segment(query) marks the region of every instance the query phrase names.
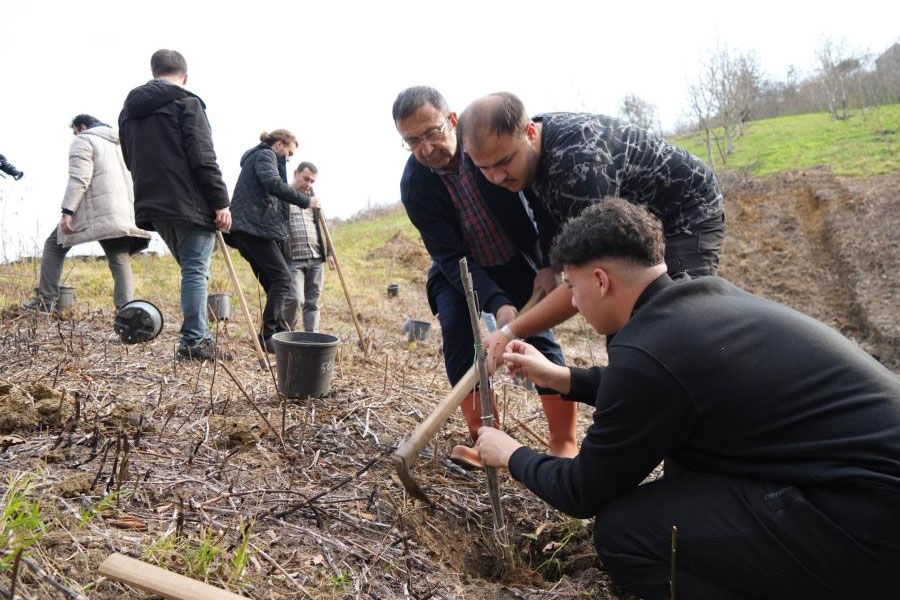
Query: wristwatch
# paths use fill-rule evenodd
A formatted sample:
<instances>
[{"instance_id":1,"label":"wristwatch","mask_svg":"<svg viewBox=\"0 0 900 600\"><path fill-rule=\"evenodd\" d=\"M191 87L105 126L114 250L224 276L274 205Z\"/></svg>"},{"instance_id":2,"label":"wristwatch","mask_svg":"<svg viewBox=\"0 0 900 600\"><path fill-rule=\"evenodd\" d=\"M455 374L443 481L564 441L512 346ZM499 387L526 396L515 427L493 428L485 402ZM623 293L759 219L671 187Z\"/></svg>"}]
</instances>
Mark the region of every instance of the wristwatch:
<instances>
[{"instance_id":1,"label":"wristwatch","mask_svg":"<svg viewBox=\"0 0 900 600\"><path fill-rule=\"evenodd\" d=\"M521 339L513 333L507 324L503 326L500 330L510 341Z\"/></svg>"}]
</instances>

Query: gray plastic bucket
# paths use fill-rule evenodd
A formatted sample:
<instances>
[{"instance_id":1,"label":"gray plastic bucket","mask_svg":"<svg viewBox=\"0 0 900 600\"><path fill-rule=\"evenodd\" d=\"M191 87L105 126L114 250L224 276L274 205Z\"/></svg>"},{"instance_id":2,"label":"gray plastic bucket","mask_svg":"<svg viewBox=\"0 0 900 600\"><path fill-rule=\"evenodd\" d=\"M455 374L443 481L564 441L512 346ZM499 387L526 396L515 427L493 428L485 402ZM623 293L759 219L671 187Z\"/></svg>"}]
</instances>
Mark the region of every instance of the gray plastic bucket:
<instances>
[{"instance_id":1,"label":"gray plastic bucket","mask_svg":"<svg viewBox=\"0 0 900 600\"><path fill-rule=\"evenodd\" d=\"M56 304L56 308L60 310L70 308L74 306L75 296L74 297L75 287L71 286L60 286L59 291L59 295Z\"/></svg>"},{"instance_id":2,"label":"gray plastic bucket","mask_svg":"<svg viewBox=\"0 0 900 600\"><path fill-rule=\"evenodd\" d=\"M391 284L387 286L387 297L392 298L399 296L399 284Z\"/></svg>"},{"instance_id":3,"label":"gray plastic bucket","mask_svg":"<svg viewBox=\"0 0 900 600\"><path fill-rule=\"evenodd\" d=\"M275 350L278 389L280 393L289 398L321 397L330 391L335 357L340 340L337 336L322 333L304 332L280 332L273 335Z\"/></svg>"},{"instance_id":4,"label":"gray plastic bucket","mask_svg":"<svg viewBox=\"0 0 900 600\"><path fill-rule=\"evenodd\" d=\"M209 294L207 303L209 319L223 321L230 319L231 311L231 294L227 293Z\"/></svg>"},{"instance_id":5,"label":"gray plastic bucket","mask_svg":"<svg viewBox=\"0 0 900 600\"><path fill-rule=\"evenodd\" d=\"M431 325L429 322L410 319L408 322L408 332L407 330L408 341L422 341L426 339Z\"/></svg>"},{"instance_id":6,"label":"gray plastic bucket","mask_svg":"<svg viewBox=\"0 0 900 600\"><path fill-rule=\"evenodd\" d=\"M152 340L161 332L163 325L163 317L161 311L151 302L143 300L134 300L127 303L117 310L113 328L124 344L131 344L145 342Z\"/></svg>"}]
</instances>

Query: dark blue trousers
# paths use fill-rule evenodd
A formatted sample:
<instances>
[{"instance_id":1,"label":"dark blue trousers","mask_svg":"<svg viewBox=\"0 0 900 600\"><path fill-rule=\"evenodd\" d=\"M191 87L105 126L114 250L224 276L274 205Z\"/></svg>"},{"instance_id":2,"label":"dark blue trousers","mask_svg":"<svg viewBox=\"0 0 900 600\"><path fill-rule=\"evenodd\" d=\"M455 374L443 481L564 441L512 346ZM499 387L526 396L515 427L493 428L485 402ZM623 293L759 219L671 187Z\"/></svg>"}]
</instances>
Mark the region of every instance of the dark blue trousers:
<instances>
[{"instance_id":1,"label":"dark blue trousers","mask_svg":"<svg viewBox=\"0 0 900 600\"><path fill-rule=\"evenodd\" d=\"M441 325L446 372L451 385L455 385L474 363L474 341L467 304L459 282L453 286L442 274L438 273L430 277L427 288L429 302ZM530 299L533 288L534 273L526 261L517 256L511 262L499 267L491 267L485 269L493 281L507 293L518 310ZM551 331L547 330L525 339L554 363L560 365L565 364L562 352ZM540 394L556 392L537 388Z\"/></svg>"}]
</instances>

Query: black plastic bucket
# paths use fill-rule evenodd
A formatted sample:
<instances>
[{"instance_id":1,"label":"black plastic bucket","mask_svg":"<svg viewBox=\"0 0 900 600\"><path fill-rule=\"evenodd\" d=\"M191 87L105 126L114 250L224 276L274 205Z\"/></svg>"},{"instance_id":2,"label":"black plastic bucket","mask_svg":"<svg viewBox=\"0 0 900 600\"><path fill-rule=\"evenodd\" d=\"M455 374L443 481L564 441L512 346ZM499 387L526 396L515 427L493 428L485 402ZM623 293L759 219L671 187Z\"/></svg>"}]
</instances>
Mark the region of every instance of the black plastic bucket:
<instances>
[{"instance_id":1,"label":"black plastic bucket","mask_svg":"<svg viewBox=\"0 0 900 600\"><path fill-rule=\"evenodd\" d=\"M280 393L289 398L321 397L330 391L335 357L340 340L337 336L322 333L304 332L281 332L273 335L275 350L278 389Z\"/></svg>"},{"instance_id":2,"label":"black plastic bucket","mask_svg":"<svg viewBox=\"0 0 900 600\"><path fill-rule=\"evenodd\" d=\"M116 313L114 324L114 329L123 343L131 344L150 341L159 334L163 326L163 317L159 309L153 303L143 300L133 300L123 305Z\"/></svg>"},{"instance_id":3,"label":"black plastic bucket","mask_svg":"<svg viewBox=\"0 0 900 600\"><path fill-rule=\"evenodd\" d=\"M387 286L387 297L392 298L397 297L399 293L399 284L391 284Z\"/></svg>"},{"instance_id":4,"label":"black plastic bucket","mask_svg":"<svg viewBox=\"0 0 900 600\"><path fill-rule=\"evenodd\" d=\"M209 319L221 321L229 320L231 315L231 294L227 293L222 293L218 294L210 294L207 301L208 313Z\"/></svg>"},{"instance_id":5,"label":"black plastic bucket","mask_svg":"<svg viewBox=\"0 0 900 600\"><path fill-rule=\"evenodd\" d=\"M408 322L408 329L407 333L408 337L408 341L422 341L426 339L431 325L429 322L410 319Z\"/></svg>"}]
</instances>

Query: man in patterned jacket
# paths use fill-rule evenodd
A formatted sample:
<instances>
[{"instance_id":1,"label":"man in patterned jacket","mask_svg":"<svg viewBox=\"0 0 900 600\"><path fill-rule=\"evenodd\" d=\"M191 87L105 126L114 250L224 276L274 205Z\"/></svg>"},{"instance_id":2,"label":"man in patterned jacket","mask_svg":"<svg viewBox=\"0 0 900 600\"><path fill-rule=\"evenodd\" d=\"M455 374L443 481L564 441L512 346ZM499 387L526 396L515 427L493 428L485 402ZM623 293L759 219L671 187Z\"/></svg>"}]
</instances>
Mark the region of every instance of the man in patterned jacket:
<instances>
[{"instance_id":1,"label":"man in patterned jacket","mask_svg":"<svg viewBox=\"0 0 900 600\"><path fill-rule=\"evenodd\" d=\"M446 371L451 384L455 385L473 364L473 337L458 265L460 258L466 257L478 301L483 309L494 314L498 325L503 326L515 317L531 295L539 254L535 227L518 195L490 184L464 155L456 135L457 114L451 111L443 95L429 86L415 86L402 91L397 97L392 108L393 120L407 150L411 153L400 181L401 199L410 221L416 226L433 261L426 286L430 307L440 320ZM550 455L572 456L578 451L575 442L576 420L575 406L551 391L538 388L543 408L548 420ZM562 352L550 331L534 331L528 339L543 355L556 364L565 364ZM473 442L482 423L478 396L472 392L460 405ZM451 460L465 466L480 466L477 452L472 447L457 445L451 452Z\"/></svg>"},{"instance_id":2,"label":"man in patterned jacket","mask_svg":"<svg viewBox=\"0 0 900 600\"><path fill-rule=\"evenodd\" d=\"M693 276L715 275L724 236L724 202L714 172L698 158L649 132L613 117L581 113L549 113L529 119L522 101L510 92L493 93L473 102L459 117L459 134L469 156L489 181L512 191L529 190L545 210L534 213L548 216L538 223L544 257L549 256L549 247L565 221L606 197L615 196L643 206L662 221L665 235L666 261L670 275L686 272ZM550 293L556 286L556 272L544 265L534 284L545 288L549 296L533 310L507 324L507 329L493 333L486 341L491 364L508 341L558 324L575 314L569 289L563 286Z\"/></svg>"}]
</instances>

